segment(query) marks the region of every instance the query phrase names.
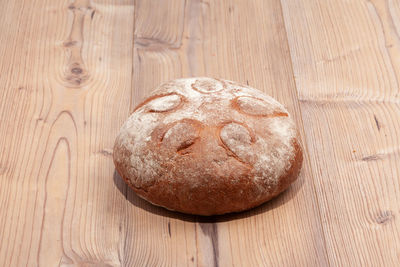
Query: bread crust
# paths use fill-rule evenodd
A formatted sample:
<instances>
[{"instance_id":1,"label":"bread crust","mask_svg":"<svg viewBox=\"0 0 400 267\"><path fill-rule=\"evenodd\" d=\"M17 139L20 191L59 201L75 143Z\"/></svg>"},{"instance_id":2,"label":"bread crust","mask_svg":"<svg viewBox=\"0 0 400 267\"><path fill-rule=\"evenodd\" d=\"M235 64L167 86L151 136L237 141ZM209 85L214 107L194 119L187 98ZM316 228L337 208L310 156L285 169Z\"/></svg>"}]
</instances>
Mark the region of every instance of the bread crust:
<instances>
[{"instance_id":1,"label":"bread crust","mask_svg":"<svg viewBox=\"0 0 400 267\"><path fill-rule=\"evenodd\" d=\"M141 197L156 205L185 213L201 215L214 215L242 211L259 205L271 199L286 189L297 177L300 171L303 159L302 150L298 140L298 134L293 121L285 108L275 100L255 89L230 81L199 77L174 80L161 85L145 100L138 106L122 128L115 142L113 156L116 169L125 182Z\"/></svg>"}]
</instances>

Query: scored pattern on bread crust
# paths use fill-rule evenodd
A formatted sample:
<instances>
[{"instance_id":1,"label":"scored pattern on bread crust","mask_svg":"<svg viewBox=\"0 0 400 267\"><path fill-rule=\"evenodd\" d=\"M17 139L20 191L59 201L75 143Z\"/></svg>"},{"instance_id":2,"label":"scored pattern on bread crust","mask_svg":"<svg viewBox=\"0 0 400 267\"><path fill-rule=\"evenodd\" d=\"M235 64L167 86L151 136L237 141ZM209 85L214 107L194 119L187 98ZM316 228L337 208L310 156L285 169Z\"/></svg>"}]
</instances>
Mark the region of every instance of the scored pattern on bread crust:
<instances>
[{"instance_id":1,"label":"scored pattern on bread crust","mask_svg":"<svg viewBox=\"0 0 400 267\"><path fill-rule=\"evenodd\" d=\"M170 94L172 95L168 95L156 98L151 101L147 104L149 113L150 112L164 112L169 111L177 107L181 102L181 98L179 95L175 94Z\"/></svg>"},{"instance_id":2,"label":"scored pattern on bread crust","mask_svg":"<svg viewBox=\"0 0 400 267\"><path fill-rule=\"evenodd\" d=\"M251 177L259 189L254 195L255 199L261 198L265 191L274 194L280 178L288 172L292 166L295 155L294 143L297 133L293 121L285 108L276 100L252 88L229 81L206 78L190 78L171 81L160 86L141 104L136 109L123 126L116 142L114 157L115 162L126 168L122 171L128 176L135 179L130 181L138 188L144 188L161 179L166 179L170 182L178 179L179 164L186 164L193 169L179 173L188 182L194 185L204 173L219 173L223 170L246 167L244 175ZM238 163L227 159L234 158ZM119 151L130 151L124 153Z\"/></svg>"},{"instance_id":3,"label":"scored pattern on bread crust","mask_svg":"<svg viewBox=\"0 0 400 267\"><path fill-rule=\"evenodd\" d=\"M140 104L134 109L134 112L140 108L146 105L146 111L149 112L165 112L170 111L180 106L185 98L181 97L183 96L176 93L167 93L169 94L154 95L148 98Z\"/></svg>"},{"instance_id":4,"label":"scored pattern on bread crust","mask_svg":"<svg viewBox=\"0 0 400 267\"><path fill-rule=\"evenodd\" d=\"M245 96L240 96L235 98L231 101L232 107L236 109L240 112L253 116L262 116L266 117L267 116L271 117L284 116L288 116L288 113L283 111L279 106L273 105L273 103L269 103L264 100L253 97Z\"/></svg>"},{"instance_id":5,"label":"scored pattern on bread crust","mask_svg":"<svg viewBox=\"0 0 400 267\"><path fill-rule=\"evenodd\" d=\"M192 89L204 94L208 94L218 92L224 89L225 88L222 82L218 80L209 78L202 78L204 79L199 79L195 80L195 82L191 84L191 87Z\"/></svg>"},{"instance_id":6,"label":"scored pattern on bread crust","mask_svg":"<svg viewBox=\"0 0 400 267\"><path fill-rule=\"evenodd\" d=\"M249 129L243 125L239 123L233 122L224 124L221 128L219 134L224 148L234 153L237 159L248 164L252 166L256 160L252 146L255 141L255 137Z\"/></svg>"},{"instance_id":7,"label":"scored pattern on bread crust","mask_svg":"<svg viewBox=\"0 0 400 267\"><path fill-rule=\"evenodd\" d=\"M198 136L200 135L199 126L200 122L188 119L186 120L179 121L175 123L170 127L165 127L166 131L161 137L160 141L162 145L169 149L176 151L176 153L184 154L188 154L188 148L194 144L200 137Z\"/></svg>"}]
</instances>

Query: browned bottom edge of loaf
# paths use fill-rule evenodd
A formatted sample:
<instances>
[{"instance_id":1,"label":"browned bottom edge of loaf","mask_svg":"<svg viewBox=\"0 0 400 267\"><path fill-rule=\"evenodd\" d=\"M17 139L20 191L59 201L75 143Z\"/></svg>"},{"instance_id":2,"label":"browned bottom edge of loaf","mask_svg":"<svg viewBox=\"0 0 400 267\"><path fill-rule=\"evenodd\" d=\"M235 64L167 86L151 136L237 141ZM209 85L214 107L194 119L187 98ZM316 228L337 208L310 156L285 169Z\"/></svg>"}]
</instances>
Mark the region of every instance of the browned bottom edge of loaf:
<instances>
[{"instance_id":1,"label":"browned bottom edge of loaf","mask_svg":"<svg viewBox=\"0 0 400 267\"><path fill-rule=\"evenodd\" d=\"M155 206L161 207L174 212L178 212L184 214L206 216L221 215L231 213L237 213L252 209L261 205L267 202L276 197L284 191L297 179L301 169L303 159L302 150L298 144L296 146L296 156L293 162L292 168L289 171L285 177L281 177L277 189L274 194L270 195L266 195L266 197L256 202L250 203L242 208L238 209L227 209L221 212L217 212L204 210L196 212L189 210L180 210L172 209L150 198L146 190L139 188L135 187L131 181L127 178L116 168L116 170L120 176L131 189L135 192L137 196L149 202ZM118 167L118 164L115 165Z\"/></svg>"}]
</instances>

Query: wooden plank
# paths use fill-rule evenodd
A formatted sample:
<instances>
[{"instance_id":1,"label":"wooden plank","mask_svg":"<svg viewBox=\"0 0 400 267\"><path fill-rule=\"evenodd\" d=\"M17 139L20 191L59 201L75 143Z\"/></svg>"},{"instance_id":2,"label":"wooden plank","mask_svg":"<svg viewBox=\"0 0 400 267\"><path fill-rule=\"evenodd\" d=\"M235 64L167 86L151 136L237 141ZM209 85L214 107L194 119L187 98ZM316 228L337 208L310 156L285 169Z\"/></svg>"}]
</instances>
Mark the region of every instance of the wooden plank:
<instances>
[{"instance_id":1,"label":"wooden plank","mask_svg":"<svg viewBox=\"0 0 400 267\"><path fill-rule=\"evenodd\" d=\"M127 203L113 181L114 166L111 159L113 142L119 128L130 108L133 56L133 1L53 1L40 0L36 1L2 1L0 21L0 85L2 92L0 96L0 206L0 266L121 266L120 249L125 240L124 223Z\"/></svg>"},{"instance_id":2,"label":"wooden plank","mask_svg":"<svg viewBox=\"0 0 400 267\"><path fill-rule=\"evenodd\" d=\"M145 1L137 0L135 14L134 81L134 98L132 102L136 104L150 91L161 82L179 77L194 76L214 76L246 83L270 94L286 105L302 130L302 120L299 109L280 3L276 0L258 1L180 1ZM181 215L154 207L139 199L128 189L128 198L137 208L129 212L128 229L135 231L134 240L126 244L125 254L130 256L129 264L193 266L324 266L328 264L325 250L325 246L307 150L305 152L304 167L300 178L286 193L265 205L248 212L205 219L196 217Z\"/></svg>"},{"instance_id":3,"label":"wooden plank","mask_svg":"<svg viewBox=\"0 0 400 267\"><path fill-rule=\"evenodd\" d=\"M316 187L328 249L329 261L333 266L400 266L400 223L398 219L400 207L400 99L399 88L400 64L399 60L400 46L399 38L400 10L398 1L347 1L343 0L331 1L281 1L293 64L294 73L300 101L313 173L316 180Z\"/></svg>"}]
</instances>

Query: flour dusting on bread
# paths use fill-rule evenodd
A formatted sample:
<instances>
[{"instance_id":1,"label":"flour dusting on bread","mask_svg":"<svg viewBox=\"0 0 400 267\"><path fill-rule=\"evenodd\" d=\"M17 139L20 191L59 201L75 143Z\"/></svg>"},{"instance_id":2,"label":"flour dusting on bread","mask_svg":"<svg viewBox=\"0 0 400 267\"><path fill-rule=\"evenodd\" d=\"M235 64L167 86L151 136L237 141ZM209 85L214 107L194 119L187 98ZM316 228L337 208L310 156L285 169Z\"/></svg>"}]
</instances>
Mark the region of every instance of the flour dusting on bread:
<instances>
[{"instance_id":1,"label":"flour dusting on bread","mask_svg":"<svg viewBox=\"0 0 400 267\"><path fill-rule=\"evenodd\" d=\"M146 105L148 109L148 111L153 112L165 112L170 110L176 107L180 104L181 100L180 96L176 94L170 94L172 95L168 95L156 98L151 101Z\"/></svg>"},{"instance_id":2,"label":"flour dusting on bread","mask_svg":"<svg viewBox=\"0 0 400 267\"><path fill-rule=\"evenodd\" d=\"M141 188L162 181L173 186L184 182L193 188L207 188L212 191L212 187L218 187L218 182L251 188L251 196L255 202L265 199L266 194L274 195L283 189L278 187L280 179L294 171L292 162L299 152L293 145L298 135L293 121L287 111L279 102L257 90L231 81L200 77L174 80L163 84L153 91L147 100L131 115L122 128L116 142L114 157L117 166L123 166L121 171L134 186ZM151 139L156 130L163 132L159 141ZM217 177L212 179L205 176L212 172ZM187 205L178 201L176 205ZM239 195L246 193L242 188ZM233 168L236 172L225 171ZM204 184L203 179L207 179L208 184ZM148 196L153 203L158 202ZM224 169L227 176L223 179L224 173ZM192 194L189 198L196 198ZM170 188L171 193L175 188Z\"/></svg>"}]
</instances>

